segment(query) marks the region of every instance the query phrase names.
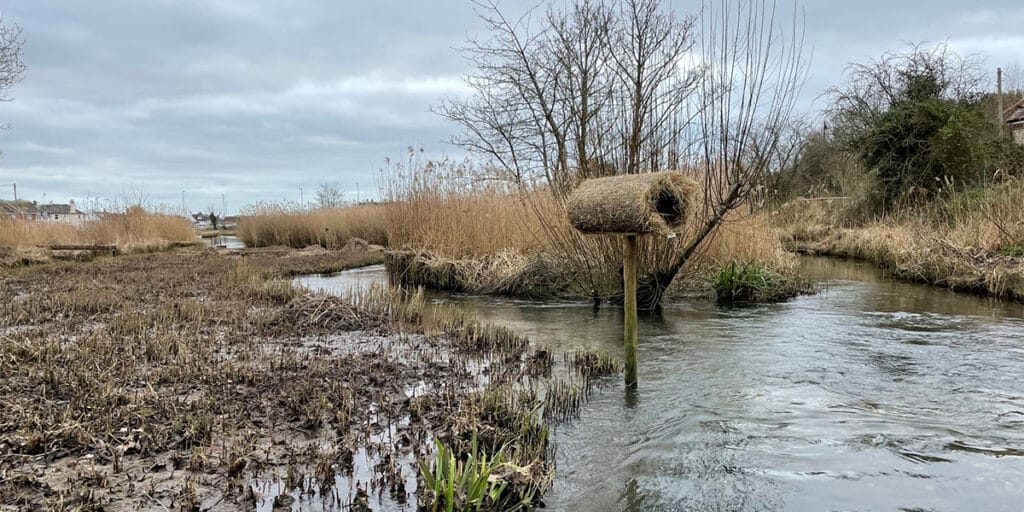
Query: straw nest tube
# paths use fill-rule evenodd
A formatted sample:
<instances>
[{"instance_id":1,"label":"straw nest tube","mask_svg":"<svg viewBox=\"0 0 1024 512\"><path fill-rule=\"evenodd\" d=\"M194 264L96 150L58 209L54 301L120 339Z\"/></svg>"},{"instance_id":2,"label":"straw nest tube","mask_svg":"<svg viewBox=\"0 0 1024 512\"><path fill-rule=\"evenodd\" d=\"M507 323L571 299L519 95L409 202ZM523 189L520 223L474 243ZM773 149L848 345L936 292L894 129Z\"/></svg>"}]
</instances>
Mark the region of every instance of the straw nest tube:
<instances>
[{"instance_id":1,"label":"straw nest tube","mask_svg":"<svg viewBox=\"0 0 1024 512\"><path fill-rule=\"evenodd\" d=\"M667 171L655 173L623 175L588 180L581 183L572 194L567 205L568 218L575 229L587 233L623 234L636 233L671 234L683 230L693 207L692 203L696 195L697 183L679 172Z\"/></svg>"}]
</instances>

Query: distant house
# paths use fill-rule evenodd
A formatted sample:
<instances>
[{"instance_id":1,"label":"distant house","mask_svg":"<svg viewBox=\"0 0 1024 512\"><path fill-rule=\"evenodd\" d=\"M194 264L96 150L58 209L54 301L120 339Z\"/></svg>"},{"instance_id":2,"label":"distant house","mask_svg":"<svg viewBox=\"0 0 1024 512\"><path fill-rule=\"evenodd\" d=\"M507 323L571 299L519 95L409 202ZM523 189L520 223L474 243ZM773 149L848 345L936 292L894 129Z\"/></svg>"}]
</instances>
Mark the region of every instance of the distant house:
<instances>
[{"instance_id":1,"label":"distant house","mask_svg":"<svg viewBox=\"0 0 1024 512\"><path fill-rule=\"evenodd\" d=\"M191 220L194 228L202 230L210 228L210 218L208 214L200 213L195 213L191 215Z\"/></svg>"},{"instance_id":2,"label":"distant house","mask_svg":"<svg viewBox=\"0 0 1024 512\"><path fill-rule=\"evenodd\" d=\"M34 202L26 201L0 201L0 218L6 218L16 220L27 220L29 221L42 220L42 215L37 206Z\"/></svg>"},{"instance_id":3,"label":"distant house","mask_svg":"<svg viewBox=\"0 0 1024 512\"><path fill-rule=\"evenodd\" d=\"M1004 112L1004 119L1012 134L1015 141L1019 144L1024 144L1024 98L1016 103Z\"/></svg>"},{"instance_id":4,"label":"distant house","mask_svg":"<svg viewBox=\"0 0 1024 512\"><path fill-rule=\"evenodd\" d=\"M41 219L45 221L63 223L79 226L83 224L87 221L87 214L77 208L74 200L69 200L68 204L55 204L39 205L38 208L42 216Z\"/></svg>"}]
</instances>

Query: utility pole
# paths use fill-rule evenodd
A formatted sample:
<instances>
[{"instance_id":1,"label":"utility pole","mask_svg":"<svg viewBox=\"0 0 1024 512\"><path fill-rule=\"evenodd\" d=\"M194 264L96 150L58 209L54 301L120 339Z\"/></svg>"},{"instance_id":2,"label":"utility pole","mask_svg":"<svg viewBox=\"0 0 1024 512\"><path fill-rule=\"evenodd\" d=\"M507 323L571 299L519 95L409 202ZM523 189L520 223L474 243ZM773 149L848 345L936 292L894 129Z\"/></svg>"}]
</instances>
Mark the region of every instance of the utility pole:
<instances>
[{"instance_id":1,"label":"utility pole","mask_svg":"<svg viewBox=\"0 0 1024 512\"><path fill-rule=\"evenodd\" d=\"M357 181L356 185L357 193L357 206L360 202L360 193L359 184Z\"/></svg>"},{"instance_id":2,"label":"utility pole","mask_svg":"<svg viewBox=\"0 0 1024 512\"><path fill-rule=\"evenodd\" d=\"M299 187L300 195L300 209L303 209L304 207L304 203L303 188L301 187Z\"/></svg>"},{"instance_id":3,"label":"utility pole","mask_svg":"<svg viewBox=\"0 0 1024 512\"><path fill-rule=\"evenodd\" d=\"M182 190L181 195L181 203L182 211L185 216L188 216L188 212L186 208L185 197L185 190Z\"/></svg>"},{"instance_id":4,"label":"utility pole","mask_svg":"<svg viewBox=\"0 0 1024 512\"><path fill-rule=\"evenodd\" d=\"M222 194L222 217L225 216L226 216L226 201L225 196L226 195Z\"/></svg>"},{"instance_id":5,"label":"utility pole","mask_svg":"<svg viewBox=\"0 0 1024 512\"><path fill-rule=\"evenodd\" d=\"M18 199L17 192L17 188L16 183L12 183L14 200L16 202Z\"/></svg>"},{"instance_id":6,"label":"utility pole","mask_svg":"<svg viewBox=\"0 0 1024 512\"><path fill-rule=\"evenodd\" d=\"M1004 114L1004 105L1002 85L1002 70L1001 67L997 69L997 95L998 109L997 120L999 128L999 134L1001 138L1004 136L1004 127L1005 123Z\"/></svg>"}]
</instances>

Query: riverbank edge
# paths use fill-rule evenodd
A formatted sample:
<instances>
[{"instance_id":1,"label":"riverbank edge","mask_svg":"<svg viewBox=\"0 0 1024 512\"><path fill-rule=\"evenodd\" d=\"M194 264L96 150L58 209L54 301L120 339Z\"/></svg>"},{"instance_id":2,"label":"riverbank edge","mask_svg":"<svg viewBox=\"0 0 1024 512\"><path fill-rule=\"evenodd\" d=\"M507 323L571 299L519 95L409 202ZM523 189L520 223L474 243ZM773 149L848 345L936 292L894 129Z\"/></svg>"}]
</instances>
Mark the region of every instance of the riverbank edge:
<instances>
[{"instance_id":1,"label":"riverbank edge","mask_svg":"<svg viewBox=\"0 0 1024 512\"><path fill-rule=\"evenodd\" d=\"M540 300L560 299L565 300L596 301L590 292L579 289L573 276L551 258L542 254L522 255L504 254L476 259L455 259L440 257L428 251L401 250L384 252L384 266L389 279L393 282L405 287L421 287L440 291L509 297L521 299ZM717 278L729 264L708 269L707 275L693 274L679 276L667 290L667 299L709 300L727 302L762 303L786 301L800 295L813 294L816 290L806 279L792 272L770 269L759 262L745 262L745 267L758 269L760 274L770 279L760 279L755 283L733 281L727 290L722 289Z\"/></svg>"},{"instance_id":2,"label":"riverbank edge","mask_svg":"<svg viewBox=\"0 0 1024 512\"><path fill-rule=\"evenodd\" d=\"M782 239L783 246L790 252L807 255L833 257L866 262L877 267L890 276L903 281L949 289L958 292L987 296L1024 303L1024 258L986 254L968 247L956 247L943 240L922 236L911 247L901 234L876 227L870 228L833 228L785 234Z\"/></svg>"}]
</instances>

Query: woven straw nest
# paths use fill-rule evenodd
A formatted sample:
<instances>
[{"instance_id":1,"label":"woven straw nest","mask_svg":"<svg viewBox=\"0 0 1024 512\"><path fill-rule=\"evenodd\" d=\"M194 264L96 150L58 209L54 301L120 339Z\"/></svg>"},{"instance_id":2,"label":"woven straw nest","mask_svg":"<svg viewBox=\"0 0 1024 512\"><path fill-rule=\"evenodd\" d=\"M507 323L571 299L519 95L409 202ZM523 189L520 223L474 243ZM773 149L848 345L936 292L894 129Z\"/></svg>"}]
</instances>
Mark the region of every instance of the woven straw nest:
<instances>
[{"instance_id":1,"label":"woven straw nest","mask_svg":"<svg viewBox=\"0 0 1024 512\"><path fill-rule=\"evenodd\" d=\"M622 234L640 233L667 234L681 231L693 209L693 202L698 188L695 181L678 172L668 171L655 173L623 175L587 180L580 184L572 194L567 205L568 218L576 229L585 233Z\"/></svg>"}]
</instances>

